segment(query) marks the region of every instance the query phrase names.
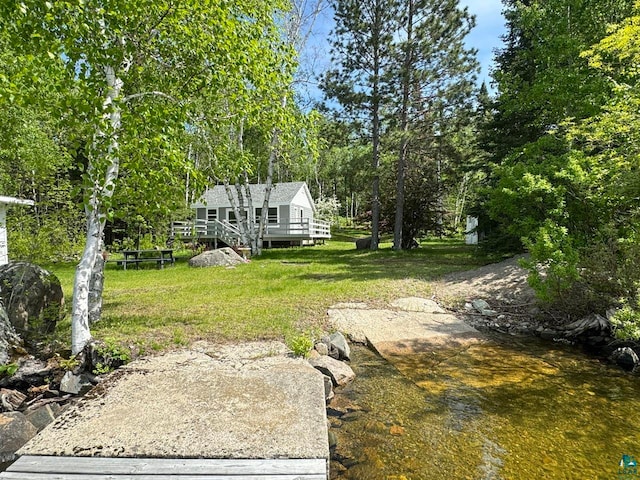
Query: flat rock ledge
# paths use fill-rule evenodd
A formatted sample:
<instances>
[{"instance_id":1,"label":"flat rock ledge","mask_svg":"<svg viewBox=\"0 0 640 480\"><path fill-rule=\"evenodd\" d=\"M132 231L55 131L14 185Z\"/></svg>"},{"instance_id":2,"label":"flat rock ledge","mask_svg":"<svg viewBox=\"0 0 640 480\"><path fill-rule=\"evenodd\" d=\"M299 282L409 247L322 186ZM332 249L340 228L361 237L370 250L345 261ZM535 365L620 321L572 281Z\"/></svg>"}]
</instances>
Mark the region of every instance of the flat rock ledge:
<instances>
[{"instance_id":1,"label":"flat rock ledge","mask_svg":"<svg viewBox=\"0 0 640 480\"><path fill-rule=\"evenodd\" d=\"M233 346L195 345L193 350L177 352L139 360L119 369L41 432L19 451L19 455L53 455L117 457L265 459L282 458L329 458L324 385L324 376L305 361L286 357L286 346L277 342Z\"/></svg>"},{"instance_id":2,"label":"flat rock ledge","mask_svg":"<svg viewBox=\"0 0 640 480\"><path fill-rule=\"evenodd\" d=\"M484 340L482 334L463 320L446 312L431 300L414 297L395 300L388 309L380 309L346 308L342 305L336 305L328 310L329 320L333 327L344 332L352 339L366 339L366 342L385 358L400 354L411 354L435 347L458 345L467 345Z\"/></svg>"}]
</instances>

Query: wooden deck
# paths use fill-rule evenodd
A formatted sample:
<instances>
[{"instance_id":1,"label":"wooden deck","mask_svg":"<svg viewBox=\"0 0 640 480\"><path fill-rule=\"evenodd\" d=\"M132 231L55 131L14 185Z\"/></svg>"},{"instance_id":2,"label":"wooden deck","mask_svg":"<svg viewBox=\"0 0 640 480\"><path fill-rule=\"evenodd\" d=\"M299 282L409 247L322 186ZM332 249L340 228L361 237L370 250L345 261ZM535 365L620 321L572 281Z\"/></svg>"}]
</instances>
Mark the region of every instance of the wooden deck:
<instances>
[{"instance_id":1,"label":"wooden deck","mask_svg":"<svg viewBox=\"0 0 640 480\"><path fill-rule=\"evenodd\" d=\"M327 459L171 459L84 457L46 456L22 456L4 472L0 474L1 480L170 480L327 480Z\"/></svg>"}]
</instances>

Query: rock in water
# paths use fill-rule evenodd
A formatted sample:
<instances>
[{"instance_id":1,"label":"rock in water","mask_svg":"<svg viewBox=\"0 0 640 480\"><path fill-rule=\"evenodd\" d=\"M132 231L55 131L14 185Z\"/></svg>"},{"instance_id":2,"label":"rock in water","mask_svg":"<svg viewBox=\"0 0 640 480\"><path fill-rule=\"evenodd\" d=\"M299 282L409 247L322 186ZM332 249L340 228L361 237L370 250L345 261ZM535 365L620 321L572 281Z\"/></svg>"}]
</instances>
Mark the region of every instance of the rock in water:
<instances>
[{"instance_id":1,"label":"rock in water","mask_svg":"<svg viewBox=\"0 0 640 480\"><path fill-rule=\"evenodd\" d=\"M0 298L5 308L12 325L28 346L35 344L45 335L54 331L57 322L63 315L64 298L59 279L54 275L38 266L27 262L14 262L0 266Z\"/></svg>"},{"instance_id":2,"label":"rock in water","mask_svg":"<svg viewBox=\"0 0 640 480\"><path fill-rule=\"evenodd\" d=\"M636 366L640 365L640 360L638 356L634 350L629 347L622 347L615 350L610 356L610 360L616 363L620 367L631 372Z\"/></svg>"},{"instance_id":3,"label":"rock in water","mask_svg":"<svg viewBox=\"0 0 640 480\"><path fill-rule=\"evenodd\" d=\"M192 267L230 266L234 266L242 263L246 263L246 260L229 247L206 251L190 259L188 264Z\"/></svg>"},{"instance_id":4,"label":"rock in water","mask_svg":"<svg viewBox=\"0 0 640 480\"><path fill-rule=\"evenodd\" d=\"M335 332L329 337L331 345L338 351L339 355L339 360L350 360L350 348L348 344L346 339L343 334L339 332Z\"/></svg>"},{"instance_id":5,"label":"rock in water","mask_svg":"<svg viewBox=\"0 0 640 480\"><path fill-rule=\"evenodd\" d=\"M355 374L351 368L344 363L327 356L322 356L322 357L310 359L308 361L311 365L322 373L330 377L335 386L343 386L351 382L355 378Z\"/></svg>"}]
</instances>

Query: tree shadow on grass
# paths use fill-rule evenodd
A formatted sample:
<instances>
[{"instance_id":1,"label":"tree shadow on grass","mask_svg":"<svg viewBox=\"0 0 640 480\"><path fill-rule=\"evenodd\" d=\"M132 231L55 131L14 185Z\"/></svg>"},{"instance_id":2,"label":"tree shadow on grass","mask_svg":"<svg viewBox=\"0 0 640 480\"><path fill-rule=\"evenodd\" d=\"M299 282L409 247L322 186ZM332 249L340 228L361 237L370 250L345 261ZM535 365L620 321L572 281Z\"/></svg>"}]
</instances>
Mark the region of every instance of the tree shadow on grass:
<instances>
[{"instance_id":1,"label":"tree shadow on grass","mask_svg":"<svg viewBox=\"0 0 640 480\"><path fill-rule=\"evenodd\" d=\"M320 265L319 271L301 271L296 277L302 280L317 281L367 281L383 279L397 280L411 278L423 280L434 280L443 275L455 271L468 270L487 263L486 259L474 256L474 249L458 242L444 241L436 243L431 243L414 250L406 251L395 251L390 248L382 248L376 251L347 248L342 244L334 248L330 246L313 248L271 250L255 261L276 261L292 267L313 264Z\"/></svg>"}]
</instances>

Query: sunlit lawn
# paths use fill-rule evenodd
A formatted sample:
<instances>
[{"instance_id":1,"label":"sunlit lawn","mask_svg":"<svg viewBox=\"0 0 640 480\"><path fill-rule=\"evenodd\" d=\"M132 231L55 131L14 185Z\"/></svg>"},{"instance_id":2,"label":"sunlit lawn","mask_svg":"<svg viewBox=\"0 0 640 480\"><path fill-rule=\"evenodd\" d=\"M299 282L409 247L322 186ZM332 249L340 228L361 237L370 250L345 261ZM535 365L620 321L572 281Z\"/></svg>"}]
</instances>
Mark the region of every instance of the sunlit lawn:
<instances>
[{"instance_id":1,"label":"sunlit lawn","mask_svg":"<svg viewBox=\"0 0 640 480\"><path fill-rule=\"evenodd\" d=\"M401 296L430 295L430 282L447 272L472 268L484 261L473 256L473 250L459 241L437 240L422 243L421 248L407 252L393 252L390 243L382 243L379 252L356 251L353 242L345 237L337 237L323 246L266 250L262 256L234 268L219 267L196 269L188 266L186 257L179 258L174 266L159 271L152 263L139 270L131 269L126 271L112 263L108 264L105 274L103 319L91 329L95 337L150 349L159 350L187 344L199 339L226 341L265 339L290 339L303 334L313 335L324 328L327 308L336 302L359 301L379 306ZM60 278L70 303L75 265L59 265L51 268ZM69 338L70 322L61 322L58 333L63 338Z\"/></svg>"}]
</instances>

